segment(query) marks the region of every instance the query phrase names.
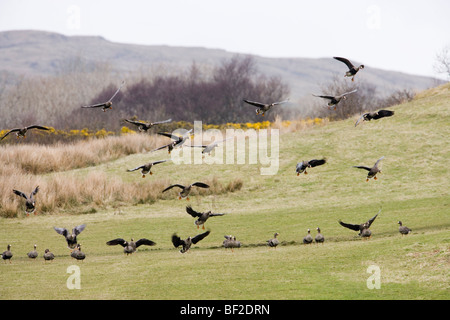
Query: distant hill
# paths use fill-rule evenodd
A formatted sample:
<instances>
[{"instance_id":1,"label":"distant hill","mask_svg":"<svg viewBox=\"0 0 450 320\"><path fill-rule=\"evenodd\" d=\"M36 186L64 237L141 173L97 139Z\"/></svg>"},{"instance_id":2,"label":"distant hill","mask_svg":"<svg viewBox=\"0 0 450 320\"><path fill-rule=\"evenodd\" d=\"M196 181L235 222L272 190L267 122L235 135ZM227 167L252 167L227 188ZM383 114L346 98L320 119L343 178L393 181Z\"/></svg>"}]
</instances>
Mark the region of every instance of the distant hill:
<instances>
[{"instance_id":1,"label":"distant hill","mask_svg":"<svg viewBox=\"0 0 450 320\"><path fill-rule=\"evenodd\" d=\"M199 65L213 66L237 54L226 50L194 47L157 46L116 43L107 40L101 37L83 36L67 36L51 32L26 30L0 32L0 71L12 75L52 75L57 73L68 61L81 58L93 65L100 63L107 63L115 72L132 72L162 65L171 68L187 68L194 62ZM269 58L258 56L253 56L261 73L270 76L279 76L291 87L291 102L319 90L319 85L327 82L333 74L343 75L346 70L344 65L330 57L314 59L306 58ZM439 84L443 82L433 78L373 68L365 61L366 68L358 75L359 79L376 85L381 94L403 89L422 90Z\"/></svg>"}]
</instances>

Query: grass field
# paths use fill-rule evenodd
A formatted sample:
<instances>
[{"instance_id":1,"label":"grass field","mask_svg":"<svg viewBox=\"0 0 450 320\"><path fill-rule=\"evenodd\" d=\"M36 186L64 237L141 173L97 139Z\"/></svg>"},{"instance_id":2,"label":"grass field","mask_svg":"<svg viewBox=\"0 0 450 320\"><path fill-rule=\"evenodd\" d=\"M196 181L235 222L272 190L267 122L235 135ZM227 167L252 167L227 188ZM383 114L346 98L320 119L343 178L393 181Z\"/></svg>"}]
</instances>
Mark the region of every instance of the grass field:
<instances>
[{"instance_id":1,"label":"grass field","mask_svg":"<svg viewBox=\"0 0 450 320\"><path fill-rule=\"evenodd\" d=\"M153 175L142 179L139 172L130 173L125 170L149 161L167 157L167 152L134 154L92 166L67 171L62 174L86 177L93 172L128 183L154 184L158 186L208 180L224 185L236 179L243 180L242 188L228 192L194 193L189 201L176 199L175 190L152 202L132 205L123 202L100 206L86 204L83 209L28 217L0 218L0 244L5 250L8 242L14 255L11 263L0 261L0 299L184 299L187 295L191 299L353 299L450 299L450 176L449 172L450 102L450 84L419 93L411 102L393 107L395 116L354 126L356 118L280 135L279 169L276 175L260 175L260 165L187 165L163 164L155 167ZM209 219L205 225L212 233L182 256L171 244L170 237L175 231L183 238L202 232L194 224L194 219L184 211L187 204L200 211L211 210L229 214ZM82 262L71 259L64 239L53 230L53 226L70 228L83 223L88 226L78 237L87 258ZM129 239L147 238L157 242L156 246L139 248L135 254L126 257L121 246L109 247L105 242L118 237ZM356 233L339 225L338 220L351 223L362 223L376 214L381 207L382 211L371 227L373 235L369 240L360 239ZM372 165L380 156L385 156L378 180L365 181L366 172L351 167L355 165ZM298 161L326 157L328 161L325 165L309 169L307 175L295 176L295 166ZM69 289L67 267L77 265L80 269L81 289ZM303 245L302 240L309 228L314 237L319 226L326 240L323 245ZM223 235L234 234L243 246L231 252L222 247ZM379 269L379 289L369 289L372 273L367 272L374 266ZM402 237L398 231L398 219L413 230L412 234ZM278 231L280 244L276 249L263 245ZM42 255L47 247L57 256L53 262L44 262ZM34 243L38 246L39 257L33 262L25 254L32 250ZM42 174L41 179L48 179L58 172ZM44 190L36 198L44 197Z\"/></svg>"}]
</instances>

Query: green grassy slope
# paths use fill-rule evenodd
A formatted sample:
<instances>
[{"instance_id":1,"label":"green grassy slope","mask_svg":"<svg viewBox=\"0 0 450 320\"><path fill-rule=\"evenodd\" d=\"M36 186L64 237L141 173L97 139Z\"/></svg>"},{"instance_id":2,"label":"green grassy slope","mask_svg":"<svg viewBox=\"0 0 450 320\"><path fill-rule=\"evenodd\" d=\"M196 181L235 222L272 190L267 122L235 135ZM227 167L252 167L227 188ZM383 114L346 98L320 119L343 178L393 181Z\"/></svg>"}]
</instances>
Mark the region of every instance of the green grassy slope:
<instances>
[{"instance_id":1,"label":"green grassy slope","mask_svg":"<svg viewBox=\"0 0 450 320\"><path fill-rule=\"evenodd\" d=\"M355 118L280 136L280 165L277 175L261 176L257 165L184 165L166 164L155 167L154 175L142 180L138 172L130 173L124 172L150 159L166 158L166 153L132 155L100 166L77 170L77 174L86 174L93 169L127 181L141 179L142 183L187 183L215 178L224 183L238 177L244 181L241 191L215 195L193 195L190 201L176 199L175 193L152 204L104 208L93 214L72 215L66 214L0 220L0 246L11 243L14 256L11 264L0 262L0 299L182 299L186 295L196 299L450 299L450 233L449 186L450 84L420 93L413 101L391 108L396 111L393 117L370 122L354 127ZM212 233L192 248L189 253L182 255L171 245L170 238L173 231L184 237L200 232L184 208L189 202L195 209L229 213L225 216L211 218L206 225ZM87 256L85 262L76 262L70 258L63 238L52 230L53 226L70 228L85 222L88 228L78 237ZM132 238L146 237L158 243L155 247L141 248L132 256L123 256L122 247L107 247L104 242L117 237ZM361 223L376 214L381 206L382 212L372 226L373 237L368 240L360 239L355 232L341 227L337 222ZM365 181L366 172L351 167L355 165L372 165L380 156L385 156L382 173L377 181ZM295 176L296 162L324 156L329 161L326 165L310 169L307 175ZM65 284L68 278L67 267L74 264L79 265L81 273L81 290L69 290ZM301 242L309 227L314 237L316 227L320 227L326 239L324 245L304 246ZM380 267L381 288L369 290L367 284L369 266ZM232 252L221 248L224 234L233 234L243 243L243 247ZM282 245L270 250L263 244L277 231ZM403 238L398 232L398 220L413 229L413 233ZM48 246L57 257L52 263L44 263L42 253ZM37 261L29 261L26 255L36 242L40 256Z\"/></svg>"}]
</instances>

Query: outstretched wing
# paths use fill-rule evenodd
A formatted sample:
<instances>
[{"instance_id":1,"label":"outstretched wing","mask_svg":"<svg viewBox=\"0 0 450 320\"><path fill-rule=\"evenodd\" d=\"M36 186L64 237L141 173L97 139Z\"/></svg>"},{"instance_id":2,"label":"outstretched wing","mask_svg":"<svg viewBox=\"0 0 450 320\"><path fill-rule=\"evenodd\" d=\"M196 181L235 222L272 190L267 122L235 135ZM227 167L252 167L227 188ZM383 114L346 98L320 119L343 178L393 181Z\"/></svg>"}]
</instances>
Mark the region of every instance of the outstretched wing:
<instances>
[{"instance_id":1,"label":"outstretched wing","mask_svg":"<svg viewBox=\"0 0 450 320\"><path fill-rule=\"evenodd\" d=\"M360 118L356 121L355 126L356 127L360 122L362 120L370 113L364 113L364 114L360 116Z\"/></svg>"},{"instance_id":2,"label":"outstretched wing","mask_svg":"<svg viewBox=\"0 0 450 320\"><path fill-rule=\"evenodd\" d=\"M313 96L322 98L331 100L335 98L334 96L322 95L317 95L313 94Z\"/></svg>"},{"instance_id":3,"label":"outstretched wing","mask_svg":"<svg viewBox=\"0 0 450 320\"><path fill-rule=\"evenodd\" d=\"M125 247L127 243L124 239L120 238L116 238L116 239L111 240L107 242L106 243L106 244L111 246L112 245L122 245L120 246Z\"/></svg>"},{"instance_id":4,"label":"outstretched wing","mask_svg":"<svg viewBox=\"0 0 450 320\"><path fill-rule=\"evenodd\" d=\"M125 81L122 81L121 85L119 87L115 93L113 95L108 101L111 102L113 99L118 93L122 87L125 83Z\"/></svg>"},{"instance_id":5,"label":"outstretched wing","mask_svg":"<svg viewBox=\"0 0 450 320\"><path fill-rule=\"evenodd\" d=\"M204 183L200 182L196 182L190 185L203 188L209 188L210 186Z\"/></svg>"},{"instance_id":6,"label":"outstretched wing","mask_svg":"<svg viewBox=\"0 0 450 320\"><path fill-rule=\"evenodd\" d=\"M39 186L37 186L33 192L32 190L31 196L35 196L38 192L39 190Z\"/></svg>"},{"instance_id":7,"label":"outstretched wing","mask_svg":"<svg viewBox=\"0 0 450 320\"><path fill-rule=\"evenodd\" d=\"M175 248L179 247L179 246L184 244L185 242L184 240L180 240L182 239L176 235L178 234L174 233L171 238L173 244Z\"/></svg>"},{"instance_id":8,"label":"outstretched wing","mask_svg":"<svg viewBox=\"0 0 450 320\"><path fill-rule=\"evenodd\" d=\"M138 247L142 245L145 245L152 246L156 245L156 243L148 239L144 238L137 240L136 243L135 242L137 248Z\"/></svg>"},{"instance_id":9,"label":"outstretched wing","mask_svg":"<svg viewBox=\"0 0 450 320\"><path fill-rule=\"evenodd\" d=\"M333 58L346 64L349 69L355 68L354 67L354 66L348 59L341 57L333 57Z\"/></svg>"},{"instance_id":10,"label":"outstretched wing","mask_svg":"<svg viewBox=\"0 0 450 320\"><path fill-rule=\"evenodd\" d=\"M227 213L212 213L208 216L212 217L217 216L222 216L226 214Z\"/></svg>"},{"instance_id":11,"label":"outstretched wing","mask_svg":"<svg viewBox=\"0 0 450 320\"><path fill-rule=\"evenodd\" d=\"M145 165L142 165L133 169L127 169L127 172L131 172L144 168Z\"/></svg>"},{"instance_id":12,"label":"outstretched wing","mask_svg":"<svg viewBox=\"0 0 450 320\"><path fill-rule=\"evenodd\" d=\"M272 105L277 105L285 103L289 101L289 99L283 101L277 102L272 103Z\"/></svg>"},{"instance_id":13,"label":"outstretched wing","mask_svg":"<svg viewBox=\"0 0 450 320\"><path fill-rule=\"evenodd\" d=\"M199 217L203 214L199 212L198 212L194 210L193 210L191 206L186 206L186 212L190 215L195 218L198 217Z\"/></svg>"},{"instance_id":14,"label":"outstretched wing","mask_svg":"<svg viewBox=\"0 0 450 320\"><path fill-rule=\"evenodd\" d=\"M169 119L167 120L155 122L152 123L152 125L160 124L167 123L171 122L172 120L173 119Z\"/></svg>"},{"instance_id":15,"label":"outstretched wing","mask_svg":"<svg viewBox=\"0 0 450 320\"><path fill-rule=\"evenodd\" d=\"M370 228L371 225L375 220L381 211L381 207L379 211L374 217L373 217L367 221L367 222Z\"/></svg>"},{"instance_id":16,"label":"outstretched wing","mask_svg":"<svg viewBox=\"0 0 450 320\"><path fill-rule=\"evenodd\" d=\"M394 115L394 111L388 110L380 110L374 115L373 119L379 119L384 117L388 117Z\"/></svg>"},{"instance_id":17,"label":"outstretched wing","mask_svg":"<svg viewBox=\"0 0 450 320\"><path fill-rule=\"evenodd\" d=\"M381 168L381 163L380 163L382 159L383 161L384 157L383 155L382 157L378 159L374 165L375 168Z\"/></svg>"},{"instance_id":18,"label":"outstretched wing","mask_svg":"<svg viewBox=\"0 0 450 320\"><path fill-rule=\"evenodd\" d=\"M170 138L174 140L179 142L180 141L182 140L182 137L169 133L165 132L158 132L159 135L162 135Z\"/></svg>"},{"instance_id":19,"label":"outstretched wing","mask_svg":"<svg viewBox=\"0 0 450 320\"><path fill-rule=\"evenodd\" d=\"M76 235L80 234L85 228L87 226L84 224L82 225L80 225L73 228L72 232Z\"/></svg>"},{"instance_id":20,"label":"outstretched wing","mask_svg":"<svg viewBox=\"0 0 450 320\"><path fill-rule=\"evenodd\" d=\"M339 224L344 227L348 228L355 231L359 231L360 230L360 226L356 224L351 224L345 223L341 221L339 221Z\"/></svg>"},{"instance_id":21,"label":"outstretched wing","mask_svg":"<svg viewBox=\"0 0 450 320\"><path fill-rule=\"evenodd\" d=\"M22 197L26 199L28 199L27 195L24 193L20 191L16 190L13 189L13 192L17 195Z\"/></svg>"},{"instance_id":22,"label":"outstretched wing","mask_svg":"<svg viewBox=\"0 0 450 320\"><path fill-rule=\"evenodd\" d=\"M156 151L169 147L172 143L165 145L157 148L151 151L152 152Z\"/></svg>"},{"instance_id":23,"label":"outstretched wing","mask_svg":"<svg viewBox=\"0 0 450 320\"><path fill-rule=\"evenodd\" d=\"M4 134L2 138L0 140L2 140L8 135L13 132L19 131L21 129L17 128L15 129L13 129Z\"/></svg>"},{"instance_id":24,"label":"outstretched wing","mask_svg":"<svg viewBox=\"0 0 450 320\"><path fill-rule=\"evenodd\" d=\"M140 126L141 125L148 125L144 122L131 120L125 119L123 120L134 125Z\"/></svg>"},{"instance_id":25,"label":"outstretched wing","mask_svg":"<svg viewBox=\"0 0 450 320\"><path fill-rule=\"evenodd\" d=\"M210 231L209 230L192 238L192 243L195 244L202 240L203 239L210 234Z\"/></svg>"},{"instance_id":26,"label":"outstretched wing","mask_svg":"<svg viewBox=\"0 0 450 320\"><path fill-rule=\"evenodd\" d=\"M106 106L106 103L100 103L99 104L89 105L83 106L80 108L97 108Z\"/></svg>"},{"instance_id":27,"label":"outstretched wing","mask_svg":"<svg viewBox=\"0 0 450 320\"><path fill-rule=\"evenodd\" d=\"M48 130L50 130L50 128L42 126L36 125L31 125L33 126L29 126L28 125L27 130L32 129Z\"/></svg>"},{"instance_id":28,"label":"outstretched wing","mask_svg":"<svg viewBox=\"0 0 450 320\"><path fill-rule=\"evenodd\" d=\"M178 184L173 184L175 185L172 185L164 189L162 192L164 192L173 188L174 187L178 187L182 189L186 188L182 185Z\"/></svg>"},{"instance_id":29,"label":"outstretched wing","mask_svg":"<svg viewBox=\"0 0 450 320\"><path fill-rule=\"evenodd\" d=\"M157 161L152 162L152 165L154 165L162 163L169 161L171 160L159 160Z\"/></svg>"},{"instance_id":30,"label":"outstretched wing","mask_svg":"<svg viewBox=\"0 0 450 320\"><path fill-rule=\"evenodd\" d=\"M340 95L342 97L355 92L358 90L356 89L353 90L348 92L346 92Z\"/></svg>"},{"instance_id":31,"label":"outstretched wing","mask_svg":"<svg viewBox=\"0 0 450 320\"><path fill-rule=\"evenodd\" d=\"M352 166L355 168L364 169L368 171L369 171L372 169L365 166Z\"/></svg>"},{"instance_id":32,"label":"outstretched wing","mask_svg":"<svg viewBox=\"0 0 450 320\"><path fill-rule=\"evenodd\" d=\"M57 233L66 237L68 233L67 229L63 228L54 227L54 229Z\"/></svg>"},{"instance_id":33,"label":"outstretched wing","mask_svg":"<svg viewBox=\"0 0 450 320\"><path fill-rule=\"evenodd\" d=\"M326 163L326 159L324 158L325 159L321 159L319 160L315 159L311 160L308 162L311 167L314 167L325 164Z\"/></svg>"},{"instance_id":34,"label":"outstretched wing","mask_svg":"<svg viewBox=\"0 0 450 320\"><path fill-rule=\"evenodd\" d=\"M258 102L248 100L244 99L243 100L243 101L249 104L260 108L265 106L265 104Z\"/></svg>"}]
</instances>

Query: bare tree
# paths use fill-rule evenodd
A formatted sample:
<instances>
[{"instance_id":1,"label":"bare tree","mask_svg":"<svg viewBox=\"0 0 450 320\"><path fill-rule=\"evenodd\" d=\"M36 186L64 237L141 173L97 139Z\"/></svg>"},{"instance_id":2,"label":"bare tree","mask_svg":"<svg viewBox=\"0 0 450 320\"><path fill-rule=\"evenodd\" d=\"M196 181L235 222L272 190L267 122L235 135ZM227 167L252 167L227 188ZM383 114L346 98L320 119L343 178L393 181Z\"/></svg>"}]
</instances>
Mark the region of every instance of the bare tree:
<instances>
[{"instance_id":1,"label":"bare tree","mask_svg":"<svg viewBox=\"0 0 450 320\"><path fill-rule=\"evenodd\" d=\"M444 74L446 75L449 80L450 80L450 46L448 45L441 50L441 51L436 54L436 60L434 65L434 69L437 73Z\"/></svg>"}]
</instances>

